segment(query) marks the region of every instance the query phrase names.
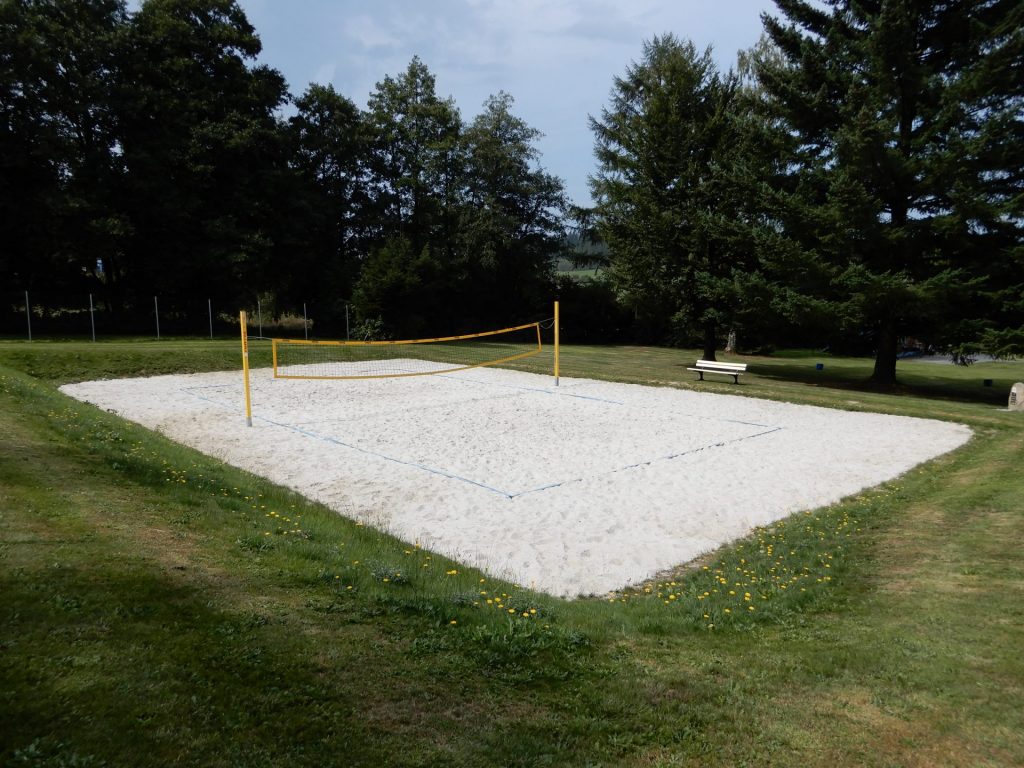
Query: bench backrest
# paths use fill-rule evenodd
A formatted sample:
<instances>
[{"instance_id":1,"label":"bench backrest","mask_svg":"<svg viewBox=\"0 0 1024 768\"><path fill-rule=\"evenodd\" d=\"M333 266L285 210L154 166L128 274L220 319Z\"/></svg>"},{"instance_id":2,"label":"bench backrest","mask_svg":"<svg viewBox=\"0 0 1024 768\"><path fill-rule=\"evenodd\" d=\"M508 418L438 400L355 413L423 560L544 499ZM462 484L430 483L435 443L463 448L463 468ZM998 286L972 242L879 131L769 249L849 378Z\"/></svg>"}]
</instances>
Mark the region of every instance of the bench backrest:
<instances>
[{"instance_id":1,"label":"bench backrest","mask_svg":"<svg viewBox=\"0 0 1024 768\"><path fill-rule=\"evenodd\" d=\"M722 362L702 360L698 360L695 365L699 368L703 368L727 371L746 372L747 364Z\"/></svg>"}]
</instances>

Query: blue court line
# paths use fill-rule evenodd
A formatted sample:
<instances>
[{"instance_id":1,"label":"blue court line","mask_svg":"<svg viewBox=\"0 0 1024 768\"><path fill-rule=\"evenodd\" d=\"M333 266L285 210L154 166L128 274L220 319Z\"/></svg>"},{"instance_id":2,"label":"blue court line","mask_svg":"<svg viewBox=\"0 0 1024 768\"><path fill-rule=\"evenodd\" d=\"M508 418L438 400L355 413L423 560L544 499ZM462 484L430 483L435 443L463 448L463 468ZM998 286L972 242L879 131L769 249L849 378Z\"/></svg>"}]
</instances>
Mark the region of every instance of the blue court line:
<instances>
[{"instance_id":1,"label":"blue court line","mask_svg":"<svg viewBox=\"0 0 1024 768\"><path fill-rule=\"evenodd\" d=\"M596 478L663 461L667 461L713 448L723 447L730 444L766 435L784 429L777 426L766 430L767 431L707 445L677 453L638 462L585 478L577 478L516 493L510 499L558 487Z\"/></svg>"},{"instance_id":2,"label":"blue court line","mask_svg":"<svg viewBox=\"0 0 1024 768\"><path fill-rule=\"evenodd\" d=\"M732 419L713 419L716 421L738 424L746 426L750 426L768 429L773 427L773 425L763 424ZM781 429L781 427L774 427L773 432L777 429ZM697 417L700 418L708 418L706 417Z\"/></svg>"},{"instance_id":3,"label":"blue court line","mask_svg":"<svg viewBox=\"0 0 1024 768\"><path fill-rule=\"evenodd\" d=\"M619 405L626 405L625 401L618 401L599 397L576 394L555 390L489 382L457 376L454 372L453 374L435 374L440 378L447 378L457 382L515 389L530 392L535 392L557 396L588 400ZM764 428L769 428L773 425L748 422L740 420L715 418L684 412L675 413L689 417Z\"/></svg>"},{"instance_id":4,"label":"blue court line","mask_svg":"<svg viewBox=\"0 0 1024 768\"><path fill-rule=\"evenodd\" d=\"M189 387L182 388L182 391L188 392L192 390L196 390L217 389L227 388L237 386L236 384L224 384L220 385L209 385Z\"/></svg>"},{"instance_id":5,"label":"blue court line","mask_svg":"<svg viewBox=\"0 0 1024 768\"><path fill-rule=\"evenodd\" d=\"M766 431L700 447L631 464L585 478L581 477L549 484L532 489L511 493L474 480L414 462L406 461L389 456L288 424L257 416L255 418L267 424L290 430L304 436L398 464L418 469L450 479L461 481L491 492L511 500L523 496L652 464L658 462L671 460L684 456L754 438L780 431L783 427L777 426L770 428L766 425L748 424L752 426L765 427ZM182 391L222 408L229 409L227 405L195 393L195 390L214 389L229 387L234 385L211 385L199 387L185 387ZM743 425L748 423L722 419ZM544 392L548 390L534 390Z\"/></svg>"},{"instance_id":6,"label":"blue court line","mask_svg":"<svg viewBox=\"0 0 1024 768\"><path fill-rule=\"evenodd\" d=\"M266 423L291 430L299 434L331 444L351 449L361 453L402 465L411 467L451 479L462 481L511 499L516 495L461 476L413 462L399 459L353 445L331 437L322 435L290 425L263 418L260 419Z\"/></svg>"},{"instance_id":7,"label":"blue court line","mask_svg":"<svg viewBox=\"0 0 1024 768\"><path fill-rule=\"evenodd\" d=\"M445 378L453 380L457 382L514 389L522 391L539 393L572 398L591 400L624 406L624 402L591 396L580 395L542 388L530 387L477 380L457 376L453 374L434 374L441 378Z\"/></svg>"},{"instance_id":8,"label":"blue court line","mask_svg":"<svg viewBox=\"0 0 1024 768\"><path fill-rule=\"evenodd\" d=\"M256 415L254 418L264 423L290 430L298 434L331 444L347 448L368 455L398 464L411 467L451 479L458 480L484 489L510 499L515 495L474 480L416 463L398 459L323 435L291 425ZM213 386L207 387L182 388L183 391L200 399L225 409L230 407L202 395L197 394L192 390L219 388Z\"/></svg>"},{"instance_id":9,"label":"blue court line","mask_svg":"<svg viewBox=\"0 0 1024 768\"><path fill-rule=\"evenodd\" d=\"M462 382L522 390L527 391L602 402L619 405L625 405L625 402L590 396L551 391L546 389L525 387L514 385L500 384L470 379L461 379L452 375L438 374L439 378L447 378ZM710 418L696 414L677 412L681 415L690 417L763 428L768 428L772 425L756 423L733 419ZM183 391L228 388L236 385L230 384L211 385L183 388ZM467 402L478 402L489 398L477 398Z\"/></svg>"}]
</instances>

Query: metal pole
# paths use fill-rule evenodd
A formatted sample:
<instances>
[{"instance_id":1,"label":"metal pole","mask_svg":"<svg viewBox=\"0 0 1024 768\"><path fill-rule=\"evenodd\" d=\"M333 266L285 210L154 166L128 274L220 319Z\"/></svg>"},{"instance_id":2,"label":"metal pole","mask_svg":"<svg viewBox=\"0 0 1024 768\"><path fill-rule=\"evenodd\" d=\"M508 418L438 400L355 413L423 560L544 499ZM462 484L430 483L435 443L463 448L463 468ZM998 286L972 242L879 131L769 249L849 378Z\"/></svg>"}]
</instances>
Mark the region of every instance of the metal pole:
<instances>
[{"instance_id":1,"label":"metal pole","mask_svg":"<svg viewBox=\"0 0 1024 768\"><path fill-rule=\"evenodd\" d=\"M262 321L261 304L259 300L257 301L258 315L259 337L261 338L263 337L262 328Z\"/></svg>"},{"instance_id":2,"label":"metal pole","mask_svg":"<svg viewBox=\"0 0 1024 768\"><path fill-rule=\"evenodd\" d=\"M159 340L161 337L160 333L159 318L158 301L156 296L154 296L154 302L156 325L157 339Z\"/></svg>"},{"instance_id":3,"label":"metal pole","mask_svg":"<svg viewBox=\"0 0 1024 768\"><path fill-rule=\"evenodd\" d=\"M213 340L213 331L212 308L212 301L208 297L208 309L209 321L210 339Z\"/></svg>"},{"instance_id":4,"label":"metal pole","mask_svg":"<svg viewBox=\"0 0 1024 768\"><path fill-rule=\"evenodd\" d=\"M346 302L345 308L346 326L346 340L350 340L349 317L349 306Z\"/></svg>"},{"instance_id":5,"label":"metal pole","mask_svg":"<svg viewBox=\"0 0 1024 768\"><path fill-rule=\"evenodd\" d=\"M304 329L305 339L308 340L308 325L306 304L304 301L303 305L304 325Z\"/></svg>"},{"instance_id":6,"label":"metal pole","mask_svg":"<svg viewBox=\"0 0 1024 768\"><path fill-rule=\"evenodd\" d=\"M95 342L96 340L95 326L93 297L91 293L89 295L90 317L91 323L92 337L92 341Z\"/></svg>"},{"instance_id":7,"label":"metal pole","mask_svg":"<svg viewBox=\"0 0 1024 768\"><path fill-rule=\"evenodd\" d=\"M559 376L560 372L559 368L560 342L560 323L559 302L555 300L554 305L554 367L555 385L559 387Z\"/></svg>"},{"instance_id":8,"label":"metal pole","mask_svg":"<svg viewBox=\"0 0 1024 768\"><path fill-rule=\"evenodd\" d=\"M30 314L30 310L29 295L27 289L25 292L25 307L27 324L28 332L28 341L32 342L31 319Z\"/></svg>"},{"instance_id":9,"label":"metal pole","mask_svg":"<svg viewBox=\"0 0 1024 768\"><path fill-rule=\"evenodd\" d=\"M245 400L246 422L248 427L252 427L251 400L249 369L249 356L247 326L247 314L243 309L240 313L240 325L243 365L244 388Z\"/></svg>"}]
</instances>

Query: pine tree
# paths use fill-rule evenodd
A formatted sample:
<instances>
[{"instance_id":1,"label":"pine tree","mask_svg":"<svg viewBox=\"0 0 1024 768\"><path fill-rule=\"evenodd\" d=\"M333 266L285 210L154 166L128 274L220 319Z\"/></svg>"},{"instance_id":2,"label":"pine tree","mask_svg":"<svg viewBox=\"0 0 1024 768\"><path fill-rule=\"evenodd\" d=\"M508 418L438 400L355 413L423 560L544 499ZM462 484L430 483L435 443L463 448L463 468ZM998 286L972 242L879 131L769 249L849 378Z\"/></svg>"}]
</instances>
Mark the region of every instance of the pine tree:
<instances>
[{"instance_id":1,"label":"pine tree","mask_svg":"<svg viewBox=\"0 0 1024 768\"><path fill-rule=\"evenodd\" d=\"M716 70L708 50L699 54L693 45L666 34L645 44L642 61L629 67L625 76L615 79L610 105L592 123L599 171L591 178L600 235L610 249L612 277L636 315L641 332L658 341L673 331L677 338L699 337L705 358L714 359L718 338L737 316L745 277L756 270L747 185L740 180L750 173L743 165L748 158L738 78L732 73L722 76Z\"/></svg>"},{"instance_id":2,"label":"pine tree","mask_svg":"<svg viewBox=\"0 0 1024 768\"><path fill-rule=\"evenodd\" d=\"M788 23L765 16L766 30L782 58L761 57L757 67L766 105L783 135L791 138L789 171L777 187L788 205L780 219L793 239L800 242L808 259L826 265L837 310L852 324L873 333L876 349L873 382L885 388L894 384L899 339L910 334L950 349L976 339L1007 304L1014 259L1020 265L1021 244L1022 126L1021 66L1024 41L1024 5L1006 0L970 0L952 3L917 0L830 0L826 8L800 0L776 0Z\"/></svg>"}]
</instances>

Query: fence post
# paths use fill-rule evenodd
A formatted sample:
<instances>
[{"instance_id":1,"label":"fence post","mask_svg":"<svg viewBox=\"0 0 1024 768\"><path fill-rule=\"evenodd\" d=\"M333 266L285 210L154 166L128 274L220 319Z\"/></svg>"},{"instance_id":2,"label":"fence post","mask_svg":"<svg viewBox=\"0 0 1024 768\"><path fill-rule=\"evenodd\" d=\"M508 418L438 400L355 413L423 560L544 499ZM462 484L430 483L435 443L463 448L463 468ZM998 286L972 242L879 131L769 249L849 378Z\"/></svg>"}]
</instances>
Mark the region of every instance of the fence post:
<instances>
[{"instance_id":1,"label":"fence post","mask_svg":"<svg viewBox=\"0 0 1024 768\"><path fill-rule=\"evenodd\" d=\"M158 300L156 296L154 296L154 302L156 325L157 339L160 340L161 336L160 334L159 317Z\"/></svg>"},{"instance_id":2,"label":"fence post","mask_svg":"<svg viewBox=\"0 0 1024 768\"><path fill-rule=\"evenodd\" d=\"M304 335L306 340L308 340L308 328L307 311L306 304L304 301L303 305L304 327Z\"/></svg>"},{"instance_id":3,"label":"fence post","mask_svg":"<svg viewBox=\"0 0 1024 768\"><path fill-rule=\"evenodd\" d=\"M260 339L263 337L262 326L262 321L261 304L260 300L257 300L258 320L259 334Z\"/></svg>"},{"instance_id":4,"label":"fence post","mask_svg":"<svg viewBox=\"0 0 1024 768\"><path fill-rule=\"evenodd\" d=\"M346 331L346 341L350 340L349 317L349 306L347 302L345 305Z\"/></svg>"},{"instance_id":5,"label":"fence post","mask_svg":"<svg viewBox=\"0 0 1024 768\"><path fill-rule=\"evenodd\" d=\"M25 308L27 325L28 333L28 341L32 341L31 321L30 314L30 310L29 295L27 289L25 292Z\"/></svg>"},{"instance_id":6,"label":"fence post","mask_svg":"<svg viewBox=\"0 0 1024 768\"><path fill-rule=\"evenodd\" d=\"M209 323L210 339L213 340L213 331L212 308L212 300L208 298L208 307Z\"/></svg>"},{"instance_id":7,"label":"fence post","mask_svg":"<svg viewBox=\"0 0 1024 768\"><path fill-rule=\"evenodd\" d=\"M93 297L91 293L89 295L89 304L91 327L92 337L92 341L95 342L96 340L95 326L94 315L94 310Z\"/></svg>"}]
</instances>

